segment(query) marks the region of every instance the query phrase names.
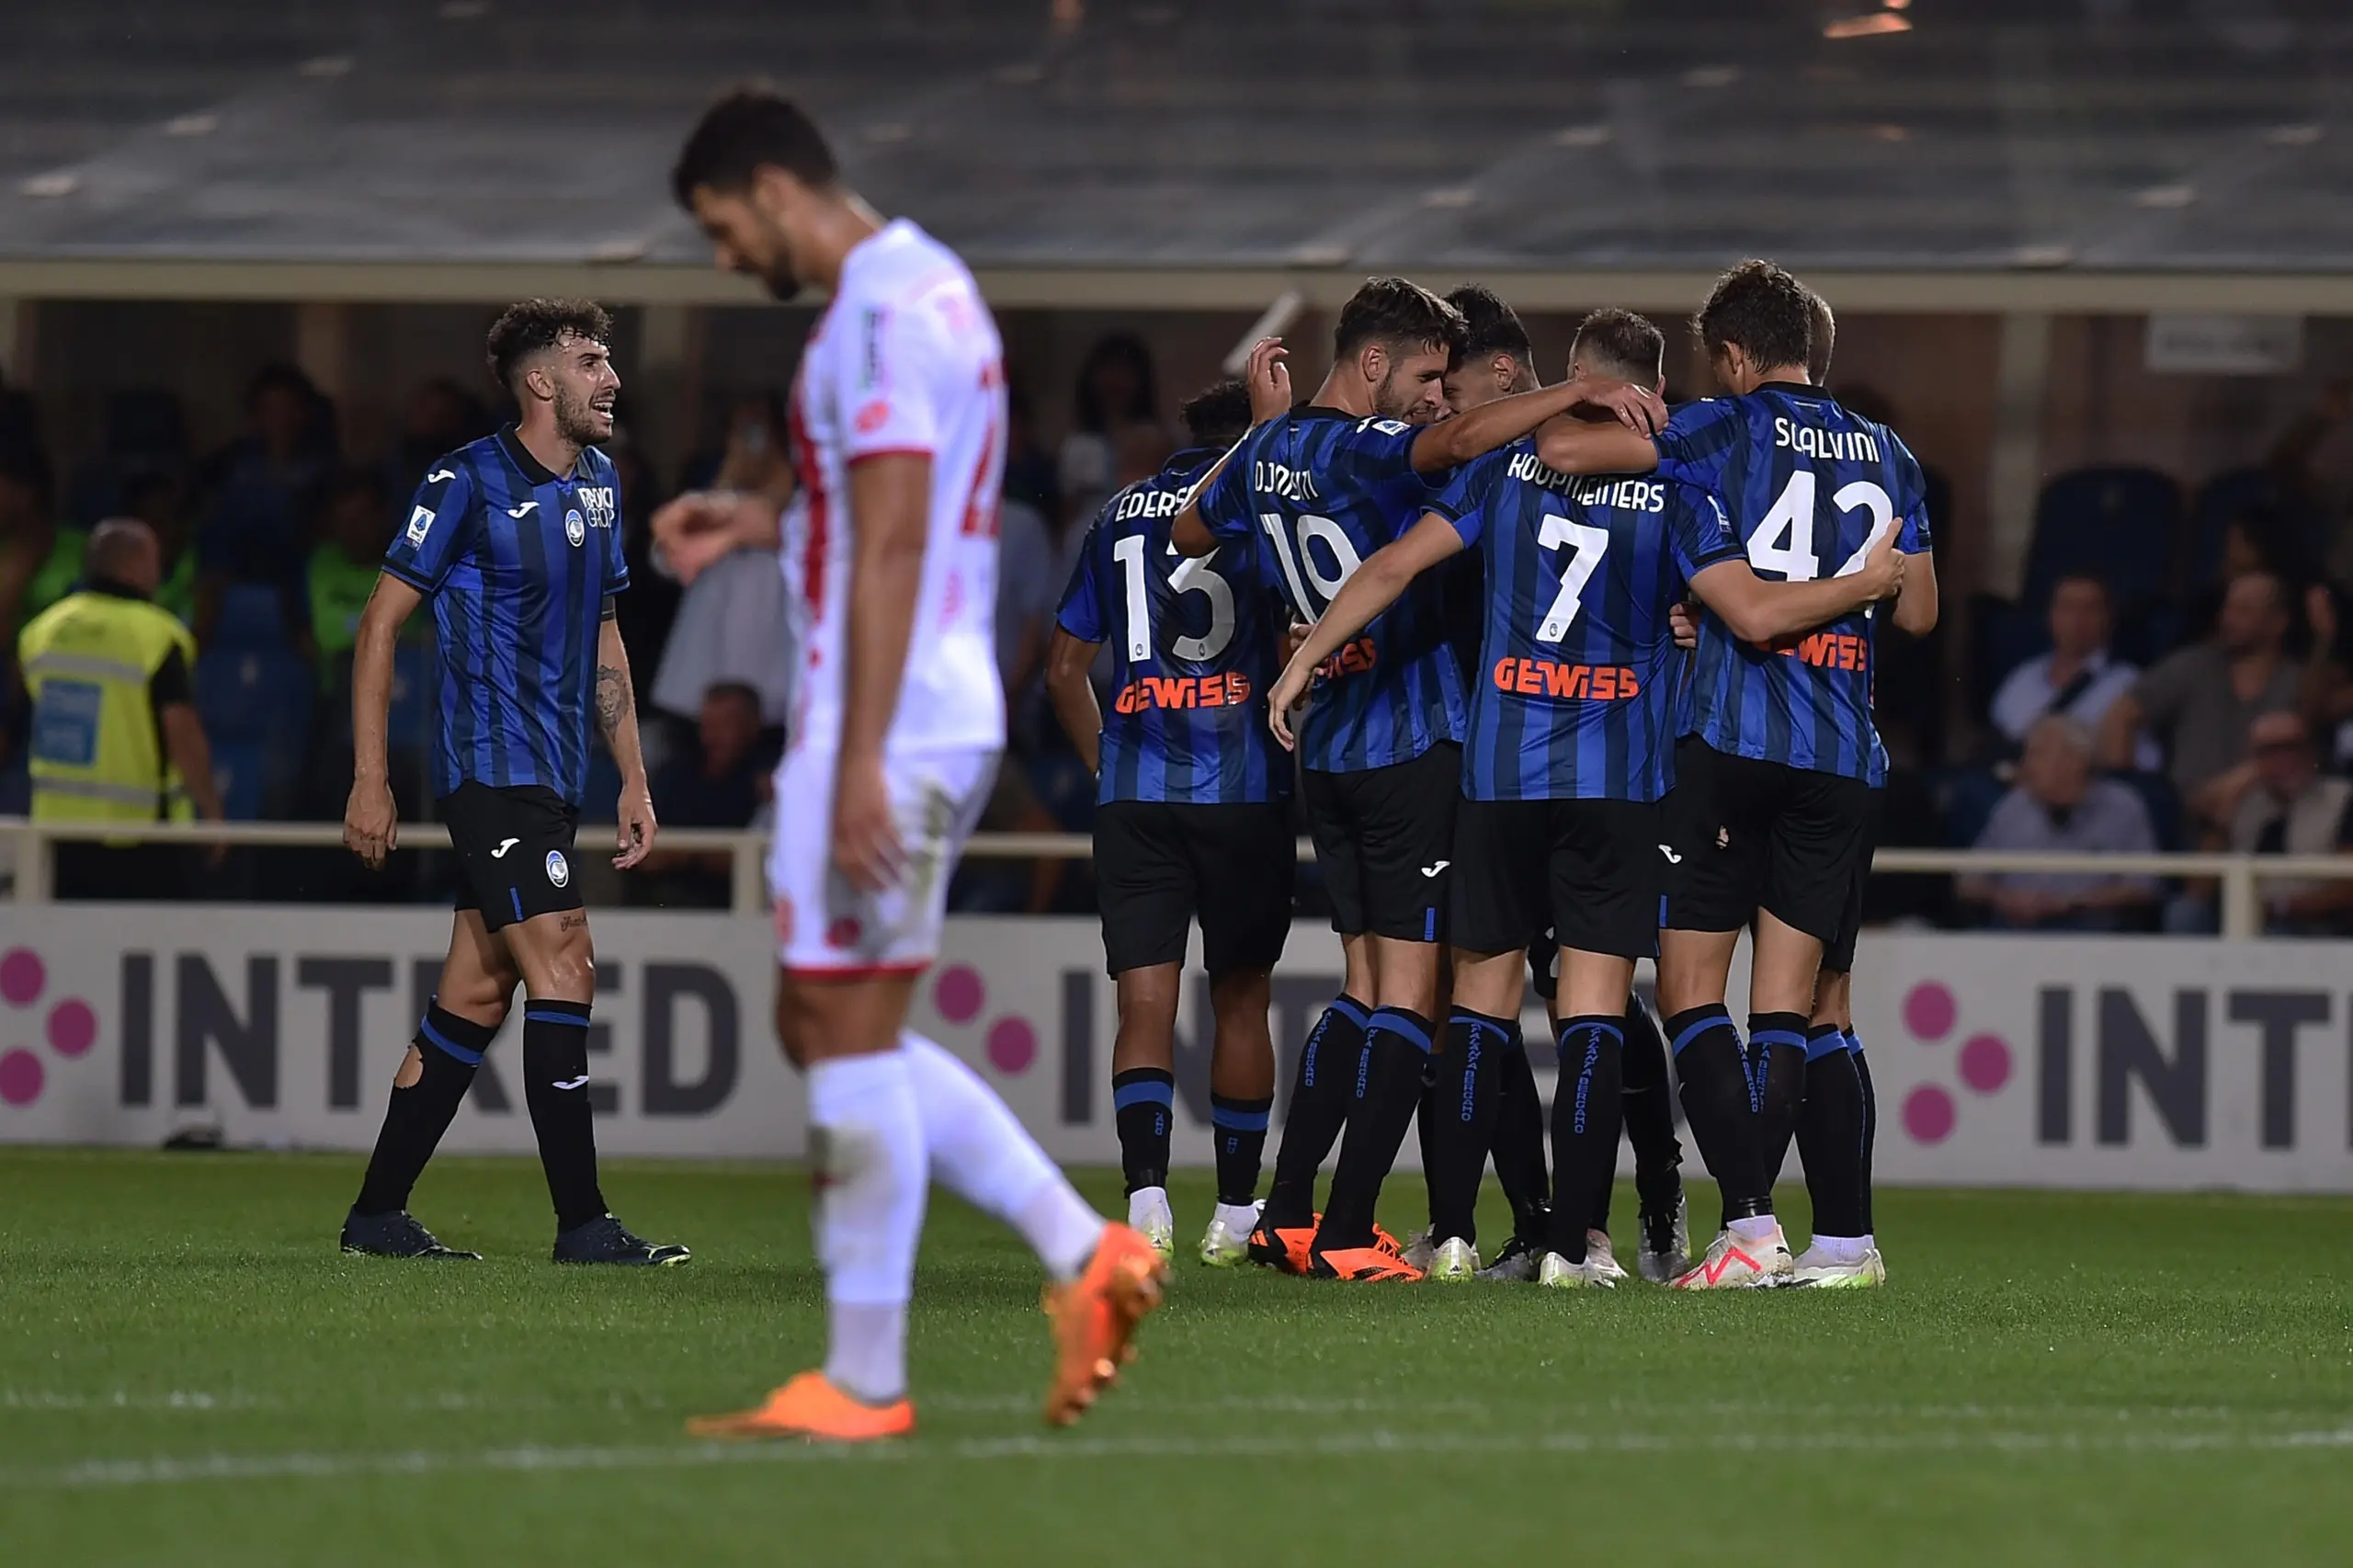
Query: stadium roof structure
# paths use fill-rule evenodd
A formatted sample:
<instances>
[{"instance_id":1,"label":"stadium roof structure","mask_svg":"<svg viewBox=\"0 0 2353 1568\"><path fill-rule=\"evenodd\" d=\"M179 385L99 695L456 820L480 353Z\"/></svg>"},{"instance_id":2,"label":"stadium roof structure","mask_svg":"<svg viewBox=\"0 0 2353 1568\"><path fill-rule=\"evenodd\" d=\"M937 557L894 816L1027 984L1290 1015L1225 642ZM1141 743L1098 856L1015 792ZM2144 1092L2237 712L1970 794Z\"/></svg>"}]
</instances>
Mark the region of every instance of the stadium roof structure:
<instances>
[{"instance_id":1,"label":"stadium roof structure","mask_svg":"<svg viewBox=\"0 0 2353 1568\"><path fill-rule=\"evenodd\" d=\"M1254 308L1285 287L1333 298L1374 269L1506 281L1522 302L1687 303L1706 274L1747 253L1836 277L1850 309L2353 308L2353 8L2337 0L76 0L13 16L0 65L0 296L472 299L575 286L618 301L749 301L748 285L716 276L666 185L682 131L717 86L763 74L801 97L833 131L854 182L883 209L912 213L969 256L1000 303Z\"/></svg>"}]
</instances>

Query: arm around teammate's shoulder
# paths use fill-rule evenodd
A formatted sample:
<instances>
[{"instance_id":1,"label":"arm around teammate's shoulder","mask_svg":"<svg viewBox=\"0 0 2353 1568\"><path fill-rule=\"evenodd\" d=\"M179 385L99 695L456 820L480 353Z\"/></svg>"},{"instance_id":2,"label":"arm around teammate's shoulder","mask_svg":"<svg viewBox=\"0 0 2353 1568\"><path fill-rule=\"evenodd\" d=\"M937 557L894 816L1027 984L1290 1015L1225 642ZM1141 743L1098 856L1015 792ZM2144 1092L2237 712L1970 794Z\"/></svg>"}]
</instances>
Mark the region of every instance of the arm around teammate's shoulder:
<instances>
[{"instance_id":1,"label":"arm around teammate's shoulder","mask_svg":"<svg viewBox=\"0 0 2353 1568\"><path fill-rule=\"evenodd\" d=\"M1906 579L1909 559L1897 551L1892 535L1873 546L1860 569L1848 574L1800 583L1768 581L1758 577L1744 557L1722 559L1692 574L1690 588L1740 641L1767 644L1802 633L1900 592Z\"/></svg>"},{"instance_id":2,"label":"arm around teammate's shoulder","mask_svg":"<svg viewBox=\"0 0 2353 1568\"><path fill-rule=\"evenodd\" d=\"M1294 744L1287 711L1303 697L1317 667L1396 601L1416 576L1465 548L1465 540L1455 520L1438 511L1425 514L1407 532L1379 550L1352 573L1292 654L1269 694L1269 722L1275 734L1287 749Z\"/></svg>"},{"instance_id":3,"label":"arm around teammate's shoulder","mask_svg":"<svg viewBox=\"0 0 2353 1568\"><path fill-rule=\"evenodd\" d=\"M1548 419L1535 431L1538 459L1555 472L1577 475L1647 472L1657 466L1658 451L1650 435L1622 420L1606 422L1577 418L1564 415Z\"/></svg>"},{"instance_id":4,"label":"arm around teammate's shoulder","mask_svg":"<svg viewBox=\"0 0 2353 1568\"><path fill-rule=\"evenodd\" d=\"M1932 552L1924 551L1904 557L1907 563L1899 591L1889 612L1892 622L1899 630L1913 637L1922 637L1933 631L1938 619L1940 608L1939 593Z\"/></svg>"},{"instance_id":5,"label":"arm around teammate's shoulder","mask_svg":"<svg viewBox=\"0 0 2353 1568\"><path fill-rule=\"evenodd\" d=\"M1413 442L1412 458L1414 468L1423 473L1440 472L1514 441L1578 407L1608 414L1621 430L1648 452L1649 437L1666 424L1666 412L1655 393L1626 382L1574 377L1557 384L1500 398L1420 430ZM1649 467L1654 460L1646 455L1633 465L1634 472Z\"/></svg>"}]
</instances>

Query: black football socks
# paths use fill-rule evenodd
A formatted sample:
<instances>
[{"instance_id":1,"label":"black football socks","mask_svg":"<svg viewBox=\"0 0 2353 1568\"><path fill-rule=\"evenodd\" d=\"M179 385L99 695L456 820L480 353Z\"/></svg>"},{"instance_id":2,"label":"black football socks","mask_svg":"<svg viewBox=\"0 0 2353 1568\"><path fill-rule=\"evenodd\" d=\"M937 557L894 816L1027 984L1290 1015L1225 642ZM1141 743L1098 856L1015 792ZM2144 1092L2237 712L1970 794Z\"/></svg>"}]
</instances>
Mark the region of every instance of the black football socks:
<instances>
[{"instance_id":1,"label":"black football socks","mask_svg":"<svg viewBox=\"0 0 2353 1568\"><path fill-rule=\"evenodd\" d=\"M1361 1074L1369 1014L1364 1005L1344 994L1328 1005L1306 1037L1288 1105L1264 1218L1266 1225L1296 1228L1310 1224L1314 1207L1314 1189L1318 1169L1341 1136Z\"/></svg>"},{"instance_id":2,"label":"black football socks","mask_svg":"<svg viewBox=\"0 0 2353 1568\"><path fill-rule=\"evenodd\" d=\"M1457 1007L1450 1011L1434 1086L1421 1103L1432 1132L1425 1149L1428 1165L1432 1233L1435 1240L1456 1238L1475 1242L1475 1203L1496 1126L1503 1066L1518 1030L1515 1022Z\"/></svg>"},{"instance_id":3,"label":"black football socks","mask_svg":"<svg viewBox=\"0 0 2353 1568\"><path fill-rule=\"evenodd\" d=\"M1850 1027L1845 1034L1859 1085L1863 1108L1859 1205L1861 1230L1857 1233L1869 1236L1875 1233L1873 1208L1873 1157L1877 1119L1875 1093L1863 1042Z\"/></svg>"},{"instance_id":4,"label":"black football socks","mask_svg":"<svg viewBox=\"0 0 2353 1568\"><path fill-rule=\"evenodd\" d=\"M1651 1010L1638 998L1630 998L1624 1019L1625 1040L1622 1057L1623 1114L1626 1136L1633 1153L1639 1212L1645 1218L1674 1213L1683 1194L1679 1170L1682 1150L1677 1134L1665 1045ZM1606 1207L1595 1229L1608 1231Z\"/></svg>"},{"instance_id":5,"label":"black football socks","mask_svg":"<svg viewBox=\"0 0 2353 1568\"><path fill-rule=\"evenodd\" d=\"M1597 1193L1613 1181L1621 1117L1623 1022L1620 1017L1580 1016L1563 1019L1558 1026L1559 1075L1551 1114L1555 1189L1549 1249L1574 1264L1585 1260L1588 1221L1596 1207Z\"/></svg>"},{"instance_id":6,"label":"black football socks","mask_svg":"<svg viewBox=\"0 0 2353 1568\"><path fill-rule=\"evenodd\" d=\"M1718 1004L1688 1010L1665 1019L1686 1119L1702 1156L1719 1185L1724 1222L1772 1214L1771 1190L1764 1175L1758 1111L1751 1096L1750 1078L1739 1034L1723 1006Z\"/></svg>"},{"instance_id":7,"label":"black football socks","mask_svg":"<svg viewBox=\"0 0 2353 1568\"><path fill-rule=\"evenodd\" d=\"M1120 1143L1126 1195L1143 1188L1166 1187L1174 1095L1174 1074L1158 1068L1135 1068L1115 1074L1112 1080L1115 1126Z\"/></svg>"},{"instance_id":8,"label":"black football socks","mask_svg":"<svg viewBox=\"0 0 2353 1568\"><path fill-rule=\"evenodd\" d=\"M597 1181L592 1110L587 1092L587 1038L592 1010L591 1004L532 998L524 1004L523 1060L527 1100L560 1233L571 1231L607 1213Z\"/></svg>"},{"instance_id":9,"label":"black football socks","mask_svg":"<svg viewBox=\"0 0 2353 1568\"><path fill-rule=\"evenodd\" d=\"M414 1040L422 1059L422 1072L415 1084L394 1087L354 1209L359 1214L373 1215L405 1210L414 1186L449 1127L496 1030L446 1012L437 1005L429 1006Z\"/></svg>"},{"instance_id":10,"label":"black football socks","mask_svg":"<svg viewBox=\"0 0 2353 1568\"><path fill-rule=\"evenodd\" d=\"M1748 1058L1754 1072L1752 1086L1760 1119L1759 1131L1764 1178L1768 1187L1779 1180L1796 1127L1800 1105L1804 1096L1808 1051L1808 1022L1802 1016L1792 1013L1752 1013L1749 1017Z\"/></svg>"},{"instance_id":11,"label":"black football socks","mask_svg":"<svg viewBox=\"0 0 2353 1568\"><path fill-rule=\"evenodd\" d=\"M1492 1153L1498 1183L1512 1210L1516 1236L1527 1246L1542 1248L1548 1242L1551 1191L1546 1141L1545 1113L1523 1037L1515 1021L1499 1062L1496 1117Z\"/></svg>"},{"instance_id":12,"label":"black football socks","mask_svg":"<svg viewBox=\"0 0 2353 1568\"><path fill-rule=\"evenodd\" d=\"M1434 1046L1429 1020L1404 1008L1377 1008L1368 1019L1359 1092L1348 1110L1330 1195L1315 1244L1319 1253L1372 1246L1378 1199L1420 1100Z\"/></svg>"},{"instance_id":13,"label":"black football socks","mask_svg":"<svg viewBox=\"0 0 2353 1568\"><path fill-rule=\"evenodd\" d=\"M1272 1102L1271 1096L1245 1099L1211 1094L1211 1116L1219 1204L1233 1207L1245 1207L1253 1201L1262 1165L1263 1150L1268 1130Z\"/></svg>"},{"instance_id":14,"label":"black football socks","mask_svg":"<svg viewBox=\"0 0 2353 1568\"><path fill-rule=\"evenodd\" d=\"M1864 1119L1863 1088L1844 1035L1834 1024L1810 1030L1804 1096L1795 1134L1813 1209L1813 1230L1819 1235L1858 1237L1869 1233L1862 1210Z\"/></svg>"}]
</instances>

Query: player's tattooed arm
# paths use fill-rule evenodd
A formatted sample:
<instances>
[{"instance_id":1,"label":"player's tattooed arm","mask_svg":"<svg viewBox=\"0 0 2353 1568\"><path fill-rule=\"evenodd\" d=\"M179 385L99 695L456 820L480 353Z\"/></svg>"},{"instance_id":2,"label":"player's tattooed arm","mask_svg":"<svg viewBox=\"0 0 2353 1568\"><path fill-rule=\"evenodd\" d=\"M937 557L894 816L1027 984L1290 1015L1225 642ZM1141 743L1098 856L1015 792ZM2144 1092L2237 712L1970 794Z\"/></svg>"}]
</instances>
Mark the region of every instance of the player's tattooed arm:
<instances>
[{"instance_id":1,"label":"player's tattooed arm","mask_svg":"<svg viewBox=\"0 0 2353 1568\"><path fill-rule=\"evenodd\" d=\"M621 775L622 785L616 810L618 828L615 867L628 869L641 864L652 848L657 828L645 773L632 685L626 653L617 619L608 618L600 622L593 701L599 731Z\"/></svg>"},{"instance_id":2,"label":"player's tattooed arm","mask_svg":"<svg viewBox=\"0 0 2353 1568\"><path fill-rule=\"evenodd\" d=\"M1046 685L1055 714L1091 775L1099 776L1102 717L1089 672L1102 644L1088 642L1057 625L1052 634L1046 660Z\"/></svg>"},{"instance_id":3,"label":"player's tattooed arm","mask_svg":"<svg viewBox=\"0 0 2353 1568\"><path fill-rule=\"evenodd\" d=\"M1337 652L1397 599L1415 577L1466 548L1454 522L1440 512L1425 514L1405 534L1373 553L1347 581L1292 654L1268 695L1270 729L1288 750L1295 745L1288 713L1304 696L1318 666Z\"/></svg>"}]
</instances>

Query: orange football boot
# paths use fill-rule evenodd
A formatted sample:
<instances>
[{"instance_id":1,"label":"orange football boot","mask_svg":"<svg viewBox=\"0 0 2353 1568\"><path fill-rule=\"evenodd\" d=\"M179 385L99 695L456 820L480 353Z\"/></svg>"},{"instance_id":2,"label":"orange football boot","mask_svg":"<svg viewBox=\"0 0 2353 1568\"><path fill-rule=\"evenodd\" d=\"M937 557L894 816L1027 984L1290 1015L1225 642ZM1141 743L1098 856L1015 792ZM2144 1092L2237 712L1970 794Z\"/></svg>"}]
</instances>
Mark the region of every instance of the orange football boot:
<instances>
[{"instance_id":1,"label":"orange football boot","mask_svg":"<svg viewBox=\"0 0 2353 1568\"><path fill-rule=\"evenodd\" d=\"M1313 1251L1311 1256L1310 1277L1358 1282L1418 1282L1425 1278L1424 1271L1404 1261L1397 1253L1377 1244L1371 1246Z\"/></svg>"},{"instance_id":2,"label":"orange football boot","mask_svg":"<svg viewBox=\"0 0 2353 1568\"><path fill-rule=\"evenodd\" d=\"M843 1443L870 1442L910 1436L915 1428L915 1409L905 1397L883 1407L865 1404L831 1383L820 1370L802 1371L777 1390L757 1408L723 1415L690 1418L687 1428L690 1436L734 1439L789 1438Z\"/></svg>"},{"instance_id":3,"label":"orange football boot","mask_svg":"<svg viewBox=\"0 0 2353 1568\"><path fill-rule=\"evenodd\" d=\"M1316 1229L1323 1216L1318 1212L1312 1215L1310 1223L1302 1227L1270 1227L1263 1219L1249 1235L1247 1251L1250 1261L1287 1274L1303 1277L1309 1272L1309 1254Z\"/></svg>"},{"instance_id":4,"label":"orange football boot","mask_svg":"<svg viewBox=\"0 0 2353 1568\"><path fill-rule=\"evenodd\" d=\"M1168 1267L1145 1238L1127 1225L1109 1222L1083 1274L1069 1285L1047 1287L1040 1304L1051 1321L1058 1354L1057 1369L1045 1403L1044 1415L1050 1425L1065 1426L1078 1419L1134 1354L1132 1335L1142 1318L1161 1304Z\"/></svg>"}]
</instances>

